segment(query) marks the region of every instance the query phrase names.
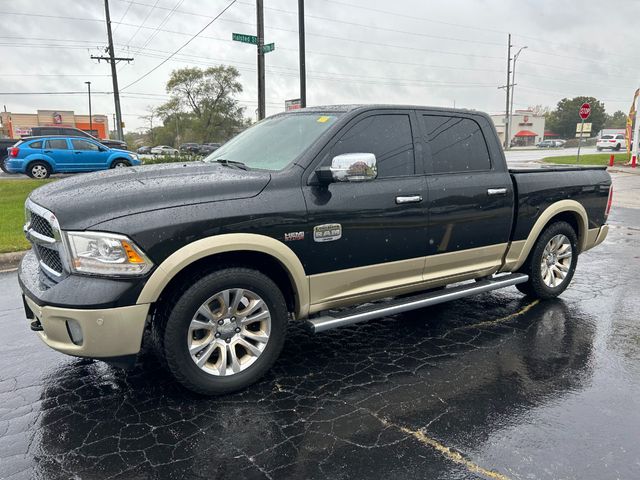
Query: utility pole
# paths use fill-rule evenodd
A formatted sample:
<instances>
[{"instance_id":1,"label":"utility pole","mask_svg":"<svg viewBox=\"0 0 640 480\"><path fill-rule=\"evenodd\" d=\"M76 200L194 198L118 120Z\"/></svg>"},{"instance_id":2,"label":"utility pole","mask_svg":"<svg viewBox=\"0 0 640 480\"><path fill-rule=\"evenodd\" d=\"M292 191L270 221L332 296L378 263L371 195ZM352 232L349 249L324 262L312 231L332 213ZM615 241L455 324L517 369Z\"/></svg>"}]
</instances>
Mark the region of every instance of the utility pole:
<instances>
[{"instance_id":1,"label":"utility pole","mask_svg":"<svg viewBox=\"0 0 640 480\"><path fill-rule=\"evenodd\" d=\"M124 137L122 127L122 117L117 76L116 64L120 61L125 61L129 62L133 60L133 58L115 57L114 50L109 7L108 0L104 0L105 8L105 14L108 39L108 57L100 56L91 56L92 59L96 59L99 61L104 60L110 63L113 87L116 119L116 129L119 140L124 140Z\"/></svg>"},{"instance_id":2,"label":"utility pole","mask_svg":"<svg viewBox=\"0 0 640 480\"><path fill-rule=\"evenodd\" d=\"M90 129L91 135L93 135L92 120L92 115L91 94L91 82L86 80L85 84L87 84L88 90L88 97L89 115L89 119Z\"/></svg>"},{"instance_id":3,"label":"utility pole","mask_svg":"<svg viewBox=\"0 0 640 480\"><path fill-rule=\"evenodd\" d=\"M513 58L513 70L512 74L510 107L509 112L510 119L513 119L513 106L515 93L516 79L516 62L520 55L523 50L529 48L526 46L522 46L518 51ZM544 140L544 135L542 139Z\"/></svg>"},{"instance_id":4,"label":"utility pole","mask_svg":"<svg viewBox=\"0 0 640 480\"><path fill-rule=\"evenodd\" d=\"M256 0L257 22L257 38L258 36L257 51L258 79L258 120L265 118L265 75L264 52L264 25L263 0Z\"/></svg>"},{"instance_id":5,"label":"utility pole","mask_svg":"<svg viewBox=\"0 0 640 480\"><path fill-rule=\"evenodd\" d=\"M305 33L304 10L304 0L298 0L298 15L299 37L299 54L300 98L301 108L306 108L306 83L305 46Z\"/></svg>"},{"instance_id":6,"label":"utility pole","mask_svg":"<svg viewBox=\"0 0 640 480\"><path fill-rule=\"evenodd\" d=\"M506 104L505 127L505 143L504 148L509 150L510 146L510 117L509 113L510 101L510 87L511 65L511 34L508 34L508 53L507 72L506 95Z\"/></svg>"}]
</instances>

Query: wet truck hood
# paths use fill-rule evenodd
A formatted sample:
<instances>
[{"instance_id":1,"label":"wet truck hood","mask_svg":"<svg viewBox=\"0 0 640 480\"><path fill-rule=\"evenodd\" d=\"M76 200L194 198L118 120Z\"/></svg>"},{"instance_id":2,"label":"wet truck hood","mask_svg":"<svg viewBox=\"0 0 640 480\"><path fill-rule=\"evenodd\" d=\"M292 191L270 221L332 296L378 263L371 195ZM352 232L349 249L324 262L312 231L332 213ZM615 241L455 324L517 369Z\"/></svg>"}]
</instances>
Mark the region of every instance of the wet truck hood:
<instances>
[{"instance_id":1,"label":"wet truck hood","mask_svg":"<svg viewBox=\"0 0 640 480\"><path fill-rule=\"evenodd\" d=\"M47 184L33 191L30 196L31 200L54 213L63 229L70 230L82 230L105 221L137 213L186 205L252 197L260 193L270 180L269 172L245 171L216 164L208 164L201 162L189 162L125 168L79 175Z\"/></svg>"}]
</instances>

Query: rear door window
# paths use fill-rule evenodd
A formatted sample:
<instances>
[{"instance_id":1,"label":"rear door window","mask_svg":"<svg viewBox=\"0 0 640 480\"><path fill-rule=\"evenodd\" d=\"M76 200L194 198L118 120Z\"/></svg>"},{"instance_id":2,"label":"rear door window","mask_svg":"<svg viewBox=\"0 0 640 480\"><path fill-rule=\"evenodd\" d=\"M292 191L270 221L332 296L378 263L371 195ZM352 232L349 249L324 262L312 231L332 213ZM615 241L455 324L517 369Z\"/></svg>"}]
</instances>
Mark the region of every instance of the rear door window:
<instances>
[{"instance_id":1,"label":"rear door window","mask_svg":"<svg viewBox=\"0 0 640 480\"><path fill-rule=\"evenodd\" d=\"M415 169L413 141L410 118L408 114L381 114L379 115L372 115L360 120L344 134L334 146L332 152L333 156L348 153L372 153L376 156L378 173L379 178L414 175Z\"/></svg>"},{"instance_id":2,"label":"rear door window","mask_svg":"<svg viewBox=\"0 0 640 480\"><path fill-rule=\"evenodd\" d=\"M63 139L53 139L51 140L47 140L46 143L46 148L54 150L68 150L67 140Z\"/></svg>"},{"instance_id":3,"label":"rear door window","mask_svg":"<svg viewBox=\"0 0 640 480\"><path fill-rule=\"evenodd\" d=\"M490 157L484 136L478 123L470 118L432 115L423 115L424 127L424 139L430 153L433 173L453 173L491 170L491 165Z\"/></svg>"},{"instance_id":4,"label":"rear door window","mask_svg":"<svg viewBox=\"0 0 640 480\"><path fill-rule=\"evenodd\" d=\"M616 139L623 139L625 138L624 135L620 134L616 136Z\"/></svg>"},{"instance_id":5,"label":"rear door window","mask_svg":"<svg viewBox=\"0 0 640 480\"><path fill-rule=\"evenodd\" d=\"M74 150L97 151L99 151L99 147L96 145L92 143L85 140L79 139L72 139L71 142Z\"/></svg>"}]
</instances>

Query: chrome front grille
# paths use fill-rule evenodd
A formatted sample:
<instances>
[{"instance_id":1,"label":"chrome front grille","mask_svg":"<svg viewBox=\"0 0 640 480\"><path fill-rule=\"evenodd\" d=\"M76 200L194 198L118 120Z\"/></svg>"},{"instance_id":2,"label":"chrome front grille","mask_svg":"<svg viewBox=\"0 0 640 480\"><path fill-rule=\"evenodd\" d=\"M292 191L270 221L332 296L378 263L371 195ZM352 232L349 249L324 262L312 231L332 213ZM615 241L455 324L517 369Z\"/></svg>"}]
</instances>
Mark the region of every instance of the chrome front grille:
<instances>
[{"instance_id":1,"label":"chrome front grille","mask_svg":"<svg viewBox=\"0 0 640 480\"><path fill-rule=\"evenodd\" d=\"M25 234L27 238L32 244L34 252L38 259L41 270L50 278L57 281L64 273L64 251L61 233L56 217L53 213L34 203L28 199L25 207L26 211L27 221L24 227Z\"/></svg>"},{"instance_id":2,"label":"chrome front grille","mask_svg":"<svg viewBox=\"0 0 640 480\"><path fill-rule=\"evenodd\" d=\"M31 211L30 228L36 232L40 234L50 238L54 238L54 233L51 224L43 217Z\"/></svg>"}]
</instances>

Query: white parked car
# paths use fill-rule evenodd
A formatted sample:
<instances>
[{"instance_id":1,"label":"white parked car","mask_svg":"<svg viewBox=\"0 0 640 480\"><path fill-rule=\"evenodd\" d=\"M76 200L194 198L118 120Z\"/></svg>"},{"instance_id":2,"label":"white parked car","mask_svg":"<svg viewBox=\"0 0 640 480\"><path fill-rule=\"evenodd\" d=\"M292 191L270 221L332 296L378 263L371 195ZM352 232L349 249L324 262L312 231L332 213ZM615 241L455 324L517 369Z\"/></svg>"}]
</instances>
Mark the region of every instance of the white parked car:
<instances>
[{"instance_id":1,"label":"white parked car","mask_svg":"<svg viewBox=\"0 0 640 480\"><path fill-rule=\"evenodd\" d=\"M604 149L610 149L618 151L622 149L626 149L626 140L624 134L606 134L596 141L596 147L599 152Z\"/></svg>"},{"instance_id":2,"label":"white parked car","mask_svg":"<svg viewBox=\"0 0 640 480\"><path fill-rule=\"evenodd\" d=\"M164 145L160 145L160 146L153 147L151 150L151 154L156 155L178 155L179 151L176 149L172 147Z\"/></svg>"}]
</instances>

